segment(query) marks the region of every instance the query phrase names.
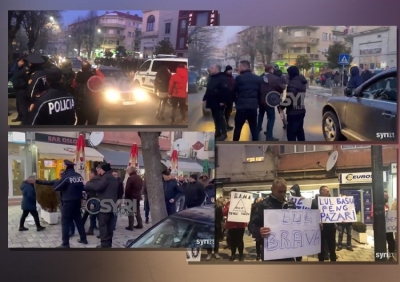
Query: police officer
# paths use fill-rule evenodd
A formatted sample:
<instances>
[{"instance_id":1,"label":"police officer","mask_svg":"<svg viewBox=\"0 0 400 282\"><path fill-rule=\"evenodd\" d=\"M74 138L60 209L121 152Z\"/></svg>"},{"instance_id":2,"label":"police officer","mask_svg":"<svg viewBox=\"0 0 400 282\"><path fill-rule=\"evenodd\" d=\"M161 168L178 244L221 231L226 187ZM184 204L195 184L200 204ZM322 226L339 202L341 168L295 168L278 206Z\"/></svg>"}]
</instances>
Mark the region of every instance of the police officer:
<instances>
[{"instance_id":1,"label":"police officer","mask_svg":"<svg viewBox=\"0 0 400 282\"><path fill-rule=\"evenodd\" d=\"M62 71L57 67L54 66L47 69L46 74L45 81L49 88L48 90L44 89L36 94L35 102L30 106L29 117L27 123L22 123L25 125L75 125L76 121L74 96L65 90L62 85Z\"/></svg>"},{"instance_id":2,"label":"police officer","mask_svg":"<svg viewBox=\"0 0 400 282\"><path fill-rule=\"evenodd\" d=\"M19 57L16 62L17 62L17 68L13 74L11 80L13 87L16 92L16 103L18 115L17 118L12 120L12 122L20 122L25 119L26 119L28 115L29 103L27 92L28 83L29 69L26 63L25 58Z\"/></svg>"},{"instance_id":3,"label":"police officer","mask_svg":"<svg viewBox=\"0 0 400 282\"><path fill-rule=\"evenodd\" d=\"M46 75L43 65L45 63L44 59L40 56L35 54L31 54L25 59L28 61L29 65L29 73L28 88L27 92L28 96L31 100L32 103L34 99L36 92L45 86L45 81L44 79Z\"/></svg>"},{"instance_id":4,"label":"police officer","mask_svg":"<svg viewBox=\"0 0 400 282\"><path fill-rule=\"evenodd\" d=\"M112 175L111 167L109 163L102 163L98 168L98 172L101 176L100 180L95 182L93 181L87 182L85 185L85 191L90 191L97 192L97 196L99 201L106 200L110 201L116 204L118 200L119 180ZM116 216L117 211L115 211L113 205L110 204L109 207L111 211L109 212L104 212L100 211L98 214L98 218L101 244L97 248L111 248L115 221L114 217Z\"/></svg>"},{"instance_id":5,"label":"police officer","mask_svg":"<svg viewBox=\"0 0 400 282\"><path fill-rule=\"evenodd\" d=\"M75 172L74 166L75 164L67 160L64 160L65 170L60 180L55 183L54 188L55 190L60 192L61 202L61 210L62 236L62 244L58 248L69 248L70 230L71 225L74 221L81 239L77 242L84 244L88 244L84 227L81 216L81 201L83 197L84 179L79 173Z\"/></svg>"}]
</instances>

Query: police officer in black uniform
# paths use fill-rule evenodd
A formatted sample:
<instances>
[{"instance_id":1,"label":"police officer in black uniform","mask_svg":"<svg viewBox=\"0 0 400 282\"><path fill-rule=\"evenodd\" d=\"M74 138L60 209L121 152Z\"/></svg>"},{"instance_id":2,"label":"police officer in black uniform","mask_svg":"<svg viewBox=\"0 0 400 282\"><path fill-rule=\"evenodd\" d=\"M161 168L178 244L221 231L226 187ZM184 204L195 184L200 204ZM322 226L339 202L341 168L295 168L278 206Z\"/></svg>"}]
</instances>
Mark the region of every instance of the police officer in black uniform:
<instances>
[{"instance_id":1,"label":"police officer in black uniform","mask_svg":"<svg viewBox=\"0 0 400 282\"><path fill-rule=\"evenodd\" d=\"M55 183L54 188L55 190L60 192L61 202L61 210L62 236L62 244L58 248L69 248L70 230L71 225L74 221L81 239L77 242L87 245L88 243L81 215L81 201L83 197L84 181L83 177L78 173L74 169L75 164L67 160L63 160L66 168L60 180Z\"/></svg>"},{"instance_id":2,"label":"police officer in black uniform","mask_svg":"<svg viewBox=\"0 0 400 282\"><path fill-rule=\"evenodd\" d=\"M35 97L35 102L31 106L27 123L22 123L25 125L75 125L76 121L75 107L75 103L73 95L65 90L62 85L62 72L58 67L54 66L53 67L46 69L46 75L45 80L46 84L49 88L48 90L42 89L43 91L37 93Z\"/></svg>"},{"instance_id":3,"label":"police officer in black uniform","mask_svg":"<svg viewBox=\"0 0 400 282\"><path fill-rule=\"evenodd\" d=\"M28 61L29 65L29 76L27 93L28 97L32 100L30 101L33 102L36 92L45 86L45 81L44 79L46 75L43 65L45 62L43 58L40 55L32 54L25 59Z\"/></svg>"},{"instance_id":4,"label":"police officer in black uniform","mask_svg":"<svg viewBox=\"0 0 400 282\"><path fill-rule=\"evenodd\" d=\"M28 66L27 66L25 58L19 57L17 60L18 69L16 70L11 79L13 87L16 92L16 103L18 115L17 118L12 120L12 122L20 122L28 117L28 113L29 105L29 101L27 93L28 82L29 70Z\"/></svg>"}]
</instances>

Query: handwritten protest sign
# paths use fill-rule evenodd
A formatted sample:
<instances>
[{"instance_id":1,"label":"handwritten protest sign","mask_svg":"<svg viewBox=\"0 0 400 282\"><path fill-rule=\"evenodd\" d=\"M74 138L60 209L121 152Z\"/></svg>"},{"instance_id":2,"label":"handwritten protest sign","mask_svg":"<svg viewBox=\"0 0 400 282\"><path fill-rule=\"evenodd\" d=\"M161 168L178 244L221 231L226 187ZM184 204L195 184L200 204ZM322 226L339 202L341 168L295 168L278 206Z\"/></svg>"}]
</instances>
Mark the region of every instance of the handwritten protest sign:
<instances>
[{"instance_id":1,"label":"handwritten protest sign","mask_svg":"<svg viewBox=\"0 0 400 282\"><path fill-rule=\"evenodd\" d=\"M297 257L316 254L320 253L321 247L320 218L320 214L318 210L289 210L264 210L264 227L270 228L271 232L268 237L264 241L264 260L272 260Z\"/></svg>"},{"instance_id":2,"label":"handwritten protest sign","mask_svg":"<svg viewBox=\"0 0 400 282\"><path fill-rule=\"evenodd\" d=\"M289 195L289 200L293 202L296 206L296 209L311 209L312 201L312 199L308 199L300 197L290 196Z\"/></svg>"},{"instance_id":3,"label":"handwritten protest sign","mask_svg":"<svg viewBox=\"0 0 400 282\"><path fill-rule=\"evenodd\" d=\"M345 197L318 197L318 205L320 213L322 223L335 223L352 222L356 222L357 220L353 196L349 196Z\"/></svg>"},{"instance_id":4,"label":"handwritten protest sign","mask_svg":"<svg viewBox=\"0 0 400 282\"><path fill-rule=\"evenodd\" d=\"M393 232L397 232L397 211L395 210L389 210L386 215L386 232L388 233Z\"/></svg>"},{"instance_id":5,"label":"handwritten protest sign","mask_svg":"<svg viewBox=\"0 0 400 282\"><path fill-rule=\"evenodd\" d=\"M251 193L237 192L233 192L231 193L230 204L228 214L228 218L227 220L231 222L236 222L247 223L250 221L250 217L252 202L253 202Z\"/></svg>"}]
</instances>

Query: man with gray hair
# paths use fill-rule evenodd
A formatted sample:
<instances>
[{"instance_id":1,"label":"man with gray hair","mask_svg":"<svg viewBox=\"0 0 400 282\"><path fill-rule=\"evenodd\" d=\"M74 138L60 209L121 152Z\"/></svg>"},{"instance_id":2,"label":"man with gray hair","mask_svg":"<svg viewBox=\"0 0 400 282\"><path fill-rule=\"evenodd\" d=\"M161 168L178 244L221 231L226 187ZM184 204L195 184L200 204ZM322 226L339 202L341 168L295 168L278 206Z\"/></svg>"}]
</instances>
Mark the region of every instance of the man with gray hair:
<instances>
[{"instance_id":1,"label":"man with gray hair","mask_svg":"<svg viewBox=\"0 0 400 282\"><path fill-rule=\"evenodd\" d=\"M204 102L207 109L208 107L211 111L215 126L215 133L217 141L224 141L227 137L227 122L225 119L225 110L226 104L229 98L230 91L228 85L228 80L225 74L221 70L221 66L217 65L213 65L210 69L210 74L208 82L206 88L206 92L203 98L203 104Z\"/></svg>"}]
</instances>

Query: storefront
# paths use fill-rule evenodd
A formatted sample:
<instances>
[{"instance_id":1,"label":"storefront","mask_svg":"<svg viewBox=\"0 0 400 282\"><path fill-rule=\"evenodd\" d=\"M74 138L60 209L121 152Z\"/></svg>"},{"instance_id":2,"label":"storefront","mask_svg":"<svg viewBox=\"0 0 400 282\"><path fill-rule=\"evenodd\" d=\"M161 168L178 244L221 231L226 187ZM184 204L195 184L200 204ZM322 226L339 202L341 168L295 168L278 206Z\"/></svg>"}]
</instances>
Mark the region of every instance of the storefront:
<instances>
[{"instance_id":1,"label":"storefront","mask_svg":"<svg viewBox=\"0 0 400 282\"><path fill-rule=\"evenodd\" d=\"M397 175L397 163L391 163L390 167L390 171L388 177L388 183L387 187L389 198L389 206L391 207L392 204L394 200L396 200L398 197L398 192L397 194L398 189Z\"/></svg>"},{"instance_id":2,"label":"storefront","mask_svg":"<svg viewBox=\"0 0 400 282\"><path fill-rule=\"evenodd\" d=\"M9 179L8 188L8 198L17 198L22 196L20 188L21 184L32 172L32 158L29 146L27 142L26 134L22 132L8 132L8 181Z\"/></svg>"},{"instance_id":3,"label":"storefront","mask_svg":"<svg viewBox=\"0 0 400 282\"><path fill-rule=\"evenodd\" d=\"M372 172L362 172L360 173L344 173L340 174L339 178L340 184L339 190L340 194L354 197L355 208L358 216L358 220L366 224L373 224L373 219L371 215L373 201L372 194ZM385 170L383 173L383 190L386 190L388 183L388 174Z\"/></svg>"},{"instance_id":4,"label":"storefront","mask_svg":"<svg viewBox=\"0 0 400 282\"><path fill-rule=\"evenodd\" d=\"M178 175L185 175L189 176L192 174L206 174L208 175L210 179L214 178L215 173L214 172L214 166L212 163L208 163L208 172L204 173L204 169L202 165L195 161L192 161L188 159L179 158L178 161ZM162 164L166 167L171 167L171 165L170 160L161 160Z\"/></svg>"},{"instance_id":5,"label":"storefront","mask_svg":"<svg viewBox=\"0 0 400 282\"><path fill-rule=\"evenodd\" d=\"M74 161L75 157L77 138L66 137L39 133L35 133L35 141L32 147L32 151L35 152L36 158L36 165L37 177L40 179L52 180L58 178L60 172L63 168L63 161L66 160ZM93 165L93 162L102 162L104 158L98 151L90 147L85 147L86 171L85 177L88 177L89 172Z\"/></svg>"}]
</instances>

